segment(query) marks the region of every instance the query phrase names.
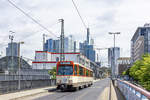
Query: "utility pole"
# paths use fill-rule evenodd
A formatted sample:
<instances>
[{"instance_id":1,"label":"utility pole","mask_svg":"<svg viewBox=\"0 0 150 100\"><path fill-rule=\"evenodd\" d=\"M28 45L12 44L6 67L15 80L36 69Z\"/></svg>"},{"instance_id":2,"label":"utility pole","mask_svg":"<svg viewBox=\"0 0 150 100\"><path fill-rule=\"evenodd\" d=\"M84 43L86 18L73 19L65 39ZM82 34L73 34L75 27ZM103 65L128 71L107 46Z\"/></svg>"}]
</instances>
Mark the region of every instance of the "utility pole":
<instances>
[{"instance_id":1,"label":"utility pole","mask_svg":"<svg viewBox=\"0 0 150 100\"><path fill-rule=\"evenodd\" d=\"M112 75L112 78L116 77L115 76L116 67L115 64L116 66L115 55L115 37L116 39L115 35L117 35L121 33L119 32L113 32L115 33L109 32L110 35L114 35L114 48L113 51L114 55L113 60L113 64L114 70L113 70L111 65L111 69L112 73L111 71ZM114 71L114 72L113 73L113 71Z\"/></svg>"},{"instance_id":2,"label":"utility pole","mask_svg":"<svg viewBox=\"0 0 150 100\"><path fill-rule=\"evenodd\" d=\"M60 40L61 44L60 55L60 61L64 61L65 60L64 49L64 19L59 19L59 20L61 23L61 31Z\"/></svg>"},{"instance_id":3,"label":"utility pole","mask_svg":"<svg viewBox=\"0 0 150 100\"><path fill-rule=\"evenodd\" d=\"M24 42L19 42L18 45L18 90L20 90L20 82L21 84L20 79L20 68L21 70L20 66L21 68L20 59L20 44L24 44ZM22 57L21 58L22 60Z\"/></svg>"},{"instance_id":4,"label":"utility pole","mask_svg":"<svg viewBox=\"0 0 150 100\"><path fill-rule=\"evenodd\" d=\"M12 31L8 31L12 34L8 36L10 37L9 38L11 41L11 70L13 70L13 40L14 38L13 33L16 33Z\"/></svg>"}]
</instances>

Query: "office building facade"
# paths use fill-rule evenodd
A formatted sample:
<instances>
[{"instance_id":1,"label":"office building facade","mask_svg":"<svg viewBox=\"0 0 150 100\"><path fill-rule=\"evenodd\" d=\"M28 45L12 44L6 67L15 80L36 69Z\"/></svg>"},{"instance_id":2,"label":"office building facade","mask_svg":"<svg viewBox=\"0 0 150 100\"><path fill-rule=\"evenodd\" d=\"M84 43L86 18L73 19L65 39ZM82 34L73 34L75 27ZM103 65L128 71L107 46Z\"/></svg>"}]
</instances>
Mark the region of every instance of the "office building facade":
<instances>
[{"instance_id":1,"label":"office building facade","mask_svg":"<svg viewBox=\"0 0 150 100\"><path fill-rule=\"evenodd\" d=\"M89 59L94 62L95 62L96 53L94 49L94 38L93 40L92 38L90 42L90 29L88 27L87 30L87 36L86 40L82 43L80 41L79 46L80 53L81 53L87 57Z\"/></svg>"},{"instance_id":2,"label":"office building facade","mask_svg":"<svg viewBox=\"0 0 150 100\"><path fill-rule=\"evenodd\" d=\"M116 48L113 47L111 48L109 48L108 51L108 63L112 70L112 76L118 75L117 74L117 67L116 69L117 65L117 60L120 56L120 48L118 47L114 47Z\"/></svg>"},{"instance_id":3,"label":"office building facade","mask_svg":"<svg viewBox=\"0 0 150 100\"><path fill-rule=\"evenodd\" d=\"M59 47L61 47L60 44L60 40L49 39L45 41L47 42L44 44L44 51L52 52L56 52L59 53L61 48ZM64 38L64 52L72 52L77 51L73 49L76 49L76 44L73 42L75 42L72 35L69 36Z\"/></svg>"},{"instance_id":4,"label":"office building facade","mask_svg":"<svg viewBox=\"0 0 150 100\"><path fill-rule=\"evenodd\" d=\"M14 42L12 43L8 43L8 47L6 49L6 56L18 56L18 52L19 54L18 49L20 45L18 43Z\"/></svg>"},{"instance_id":5,"label":"office building facade","mask_svg":"<svg viewBox=\"0 0 150 100\"><path fill-rule=\"evenodd\" d=\"M131 40L131 59L132 63L140 59L141 59L142 55L146 53L150 53L150 24L146 24L142 27L138 27L136 31Z\"/></svg>"}]
</instances>

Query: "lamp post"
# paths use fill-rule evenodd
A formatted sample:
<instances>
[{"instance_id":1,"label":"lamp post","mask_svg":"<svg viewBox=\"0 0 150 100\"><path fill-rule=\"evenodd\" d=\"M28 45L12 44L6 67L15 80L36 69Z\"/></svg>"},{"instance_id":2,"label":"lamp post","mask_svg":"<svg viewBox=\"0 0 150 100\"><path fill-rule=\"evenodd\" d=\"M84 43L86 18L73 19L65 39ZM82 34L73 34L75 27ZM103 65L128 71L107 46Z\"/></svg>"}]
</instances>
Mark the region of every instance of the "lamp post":
<instances>
[{"instance_id":1,"label":"lamp post","mask_svg":"<svg viewBox=\"0 0 150 100\"><path fill-rule=\"evenodd\" d=\"M24 42L19 42L18 45L18 90L20 90L20 44L24 44Z\"/></svg>"},{"instance_id":2,"label":"lamp post","mask_svg":"<svg viewBox=\"0 0 150 100\"><path fill-rule=\"evenodd\" d=\"M121 33L119 32L109 32L110 35L114 35L114 47L113 54L114 52L113 62L114 72L116 68L115 65L115 37L116 39L115 35L119 35ZM112 78L114 78L115 72L114 73L111 65L111 72L112 70L111 74Z\"/></svg>"}]
</instances>

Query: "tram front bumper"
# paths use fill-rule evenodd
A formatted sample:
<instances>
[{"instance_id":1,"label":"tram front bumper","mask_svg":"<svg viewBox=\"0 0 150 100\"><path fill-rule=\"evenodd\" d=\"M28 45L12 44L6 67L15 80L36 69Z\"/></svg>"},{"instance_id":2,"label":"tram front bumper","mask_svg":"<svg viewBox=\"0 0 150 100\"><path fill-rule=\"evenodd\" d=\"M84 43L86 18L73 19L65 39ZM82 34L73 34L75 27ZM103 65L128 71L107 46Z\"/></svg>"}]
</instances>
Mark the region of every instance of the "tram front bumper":
<instances>
[{"instance_id":1,"label":"tram front bumper","mask_svg":"<svg viewBox=\"0 0 150 100\"><path fill-rule=\"evenodd\" d=\"M66 89L72 88L74 86L67 84L59 84L58 86L57 84L57 89L65 90Z\"/></svg>"}]
</instances>

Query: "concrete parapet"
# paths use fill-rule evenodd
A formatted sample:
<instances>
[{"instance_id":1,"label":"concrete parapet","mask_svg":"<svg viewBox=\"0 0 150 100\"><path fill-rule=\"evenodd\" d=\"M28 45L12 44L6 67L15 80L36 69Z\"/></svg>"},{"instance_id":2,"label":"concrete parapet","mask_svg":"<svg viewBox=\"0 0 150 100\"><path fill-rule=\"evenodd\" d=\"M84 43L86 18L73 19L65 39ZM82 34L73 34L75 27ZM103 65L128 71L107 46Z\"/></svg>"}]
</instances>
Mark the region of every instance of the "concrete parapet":
<instances>
[{"instance_id":1,"label":"concrete parapet","mask_svg":"<svg viewBox=\"0 0 150 100\"><path fill-rule=\"evenodd\" d=\"M110 87L111 88L110 91L110 97L111 95L110 100L119 100L117 97L117 95L115 89L115 88L112 82L109 84L111 84Z\"/></svg>"},{"instance_id":2,"label":"concrete parapet","mask_svg":"<svg viewBox=\"0 0 150 100\"><path fill-rule=\"evenodd\" d=\"M50 79L46 80L21 80L20 86L21 84L20 88L21 86L21 90L29 89L43 87L50 86L54 86L56 84L56 80L53 80ZM16 80L12 81L0 81L0 94L2 94L10 92L18 91L18 81Z\"/></svg>"}]
</instances>

